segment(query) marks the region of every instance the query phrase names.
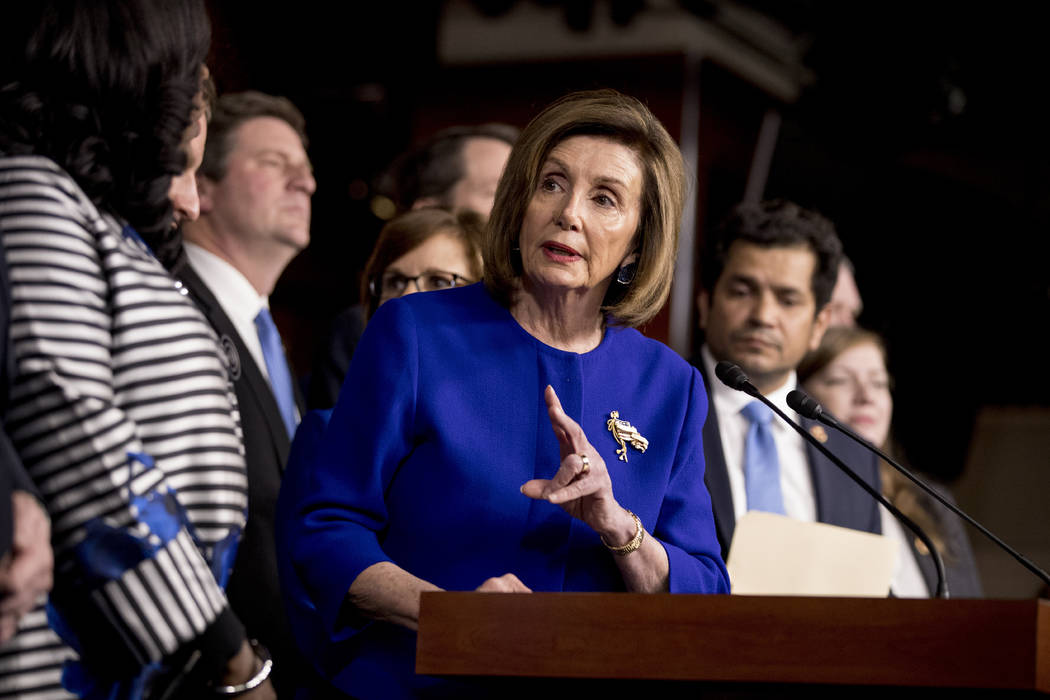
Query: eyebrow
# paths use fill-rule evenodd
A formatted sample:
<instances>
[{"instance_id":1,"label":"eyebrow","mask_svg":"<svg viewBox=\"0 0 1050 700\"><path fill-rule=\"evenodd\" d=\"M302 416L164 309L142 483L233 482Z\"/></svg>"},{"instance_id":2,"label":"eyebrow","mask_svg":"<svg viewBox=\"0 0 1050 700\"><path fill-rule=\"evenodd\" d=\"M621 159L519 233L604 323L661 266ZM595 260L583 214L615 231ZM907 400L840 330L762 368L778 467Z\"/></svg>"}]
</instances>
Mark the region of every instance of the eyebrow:
<instances>
[{"instance_id":1,"label":"eyebrow","mask_svg":"<svg viewBox=\"0 0 1050 700\"><path fill-rule=\"evenodd\" d=\"M735 283L742 283L752 287L759 287L761 286L755 277L739 273L735 273L729 276L728 281L730 284ZM781 285L774 285L770 287L775 293L782 294L788 293L795 294L805 294L807 288Z\"/></svg>"},{"instance_id":2,"label":"eyebrow","mask_svg":"<svg viewBox=\"0 0 1050 700\"><path fill-rule=\"evenodd\" d=\"M627 184L618 178L606 176L599 176L593 184L607 187L611 185L623 189L627 189ZM548 163L552 163L558 168L566 172L571 169L565 163L555 156L548 156L547 161L544 165L545 169Z\"/></svg>"},{"instance_id":3,"label":"eyebrow","mask_svg":"<svg viewBox=\"0 0 1050 700\"><path fill-rule=\"evenodd\" d=\"M285 151L269 147L264 147L252 153L256 157L264 155L274 155L279 157L289 163L293 162L294 158ZM313 171L313 164L307 155L305 162L312 173Z\"/></svg>"}]
</instances>

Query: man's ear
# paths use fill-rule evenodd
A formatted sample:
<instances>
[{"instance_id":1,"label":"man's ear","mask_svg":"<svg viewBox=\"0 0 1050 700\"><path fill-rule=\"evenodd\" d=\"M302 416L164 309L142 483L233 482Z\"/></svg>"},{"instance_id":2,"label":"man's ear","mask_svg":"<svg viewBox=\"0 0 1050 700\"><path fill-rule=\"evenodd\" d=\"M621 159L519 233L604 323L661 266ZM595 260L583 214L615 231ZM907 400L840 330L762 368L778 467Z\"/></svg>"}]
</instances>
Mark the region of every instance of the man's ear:
<instances>
[{"instance_id":1,"label":"man's ear","mask_svg":"<svg viewBox=\"0 0 1050 700\"><path fill-rule=\"evenodd\" d=\"M815 316L808 348L810 350L816 350L819 346L825 333L829 326L832 316L831 304L826 304Z\"/></svg>"},{"instance_id":2,"label":"man's ear","mask_svg":"<svg viewBox=\"0 0 1050 700\"><path fill-rule=\"evenodd\" d=\"M705 290L701 290L697 297L698 312L699 320L699 325L701 329L706 330L706 327L709 316L710 304L710 294Z\"/></svg>"},{"instance_id":3,"label":"man's ear","mask_svg":"<svg viewBox=\"0 0 1050 700\"><path fill-rule=\"evenodd\" d=\"M215 183L209 178L197 172L196 179L198 192L200 211L201 216L208 214L213 210Z\"/></svg>"}]
</instances>

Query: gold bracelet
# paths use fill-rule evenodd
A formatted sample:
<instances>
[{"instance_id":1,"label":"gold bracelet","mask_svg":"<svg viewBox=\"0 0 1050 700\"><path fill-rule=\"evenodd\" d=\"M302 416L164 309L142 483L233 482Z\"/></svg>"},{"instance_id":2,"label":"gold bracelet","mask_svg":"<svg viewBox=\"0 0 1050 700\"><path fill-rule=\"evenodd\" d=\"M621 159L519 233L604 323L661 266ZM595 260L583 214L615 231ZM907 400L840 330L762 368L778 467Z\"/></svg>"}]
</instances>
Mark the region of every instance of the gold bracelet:
<instances>
[{"instance_id":1,"label":"gold bracelet","mask_svg":"<svg viewBox=\"0 0 1050 700\"><path fill-rule=\"evenodd\" d=\"M619 556L625 556L639 549L642 543L644 536L644 530L638 516L628 509L626 512L634 519L636 528L635 534L629 542L622 546L613 546L608 544L600 534L601 541L610 551Z\"/></svg>"}]
</instances>

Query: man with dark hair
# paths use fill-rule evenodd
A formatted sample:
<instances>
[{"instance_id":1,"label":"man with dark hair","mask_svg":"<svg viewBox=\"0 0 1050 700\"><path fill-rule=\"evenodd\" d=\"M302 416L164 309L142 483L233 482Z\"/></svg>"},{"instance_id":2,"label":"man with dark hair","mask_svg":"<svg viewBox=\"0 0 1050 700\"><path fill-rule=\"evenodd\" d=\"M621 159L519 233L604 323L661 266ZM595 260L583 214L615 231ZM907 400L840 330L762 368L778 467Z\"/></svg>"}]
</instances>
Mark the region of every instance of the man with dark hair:
<instances>
[{"instance_id":1,"label":"man with dark hair","mask_svg":"<svg viewBox=\"0 0 1050 700\"><path fill-rule=\"evenodd\" d=\"M391 167L387 176L390 181L387 185L400 211L431 206L441 207L453 211L460 209L472 209L487 219L493 204L496 188L511 149L518 136L518 130L510 125L491 123L474 126L457 126L442 130L426 141L397 159Z\"/></svg>"},{"instance_id":2,"label":"man with dark hair","mask_svg":"<svg viewBox=\"0 0 1050 700\"><path fill-rule=\"evenodd\" d=\"M807 351L817 347L828 325L831 310L827 307L837 276L842 252L841 244L830 221L789 201L739 205L706 241L702 263L699 314L706 341L694 363L704 375L712 405L704 428L705 478L711 496L722 553L727 557L737 519L750 509L780 513L802 521L817 521L875 533L880 531L877 503L758 400L724 386L715 376L715 363L728 360L739 366L762 393L797 420L786 404L786 395L796 387L795 369ZM877 489L878 467L874 457L846 439L804 419L803 426Z\"/></svg>"},{"instance_id":3,"label":"man with dark hair","mask_svg":"<svg viewBox=\"0 0 1050 700\"><path fill-rule=\"evenodd\" d=\"M245 444L249 492L248 521L227 591L228 599L252 637L258 638L274 657L273 680L278 696L292 697L295 683L308 677L308 668L296 651L280 598L273 529L274 508L291 440L304 407L285 356L280 336L269 312L268 298L286 265L309 243L311 198L316 186L306 148L305 121L299 110L287 99L254 92L223 95L216 100L207 128L207 141L197 177L200 216L194 221L192 216L182 223L184 257L174 265L173 274L184 284L215 330L226 353L237 396Z\"/></svg>"}]
</instances>

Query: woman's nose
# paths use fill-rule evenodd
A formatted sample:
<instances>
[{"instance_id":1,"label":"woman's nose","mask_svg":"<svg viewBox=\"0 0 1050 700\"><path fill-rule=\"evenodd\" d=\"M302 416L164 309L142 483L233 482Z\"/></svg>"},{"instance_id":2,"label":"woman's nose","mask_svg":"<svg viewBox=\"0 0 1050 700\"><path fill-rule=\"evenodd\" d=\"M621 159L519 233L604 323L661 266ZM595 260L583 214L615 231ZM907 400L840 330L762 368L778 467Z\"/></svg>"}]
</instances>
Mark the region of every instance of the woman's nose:
<instances>
[{"instance_id":1,"label":"woman's nose","mask_svg":"<svg viewBox=\"0 0 1050 700\"><path fill-rule=\"evenodd\" d=\"M196 184L195 176L191 174L188 177L184 174L173 178L169 192L169 197L173 205L177 222L187 221L194 221L198 218L200 211L200 202Z\"/></svg>"},{"instance_id":2,"label":"woman's nose","mask_svg":"<svg viewBox=\"0 0 1050 700\"><path fill-rule=\"evenodd\" d=\"M563 199L560 209L557 213L555 219L555 223L562 228L576 231L580 230L581 226L580 209L581 203L575 195L568 193Z\"/></svg>"}]
</instances>

